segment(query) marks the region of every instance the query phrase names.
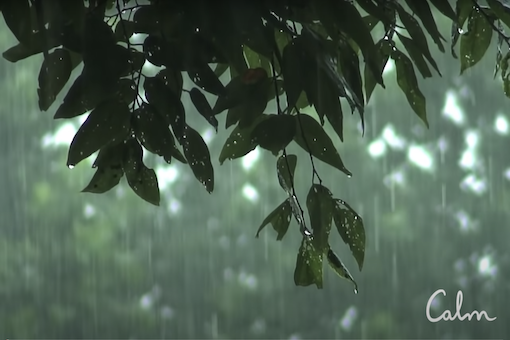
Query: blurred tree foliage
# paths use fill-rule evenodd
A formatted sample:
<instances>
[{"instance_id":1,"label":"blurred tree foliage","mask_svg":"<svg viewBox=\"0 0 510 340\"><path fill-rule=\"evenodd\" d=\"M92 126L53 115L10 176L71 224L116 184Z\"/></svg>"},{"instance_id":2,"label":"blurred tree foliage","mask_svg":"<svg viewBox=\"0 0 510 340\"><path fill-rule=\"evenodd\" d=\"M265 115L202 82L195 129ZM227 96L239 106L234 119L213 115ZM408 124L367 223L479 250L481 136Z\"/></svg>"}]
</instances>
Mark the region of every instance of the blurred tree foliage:
<instances>
[{"instance_id":1,"label":"blurred tree foliage","mask_svg":"<svg viewBox=\"0 0 510 340\"><path fill-rule=\"evenodd\" d=\"M70 168L99 151L92 168L98 169L83 192L103 193L115 187L124 175L132 190L143 199L155 205L161 204L157 175L143 161L144 152L160 155L168 164L173 160L187 164L198 181L210 192L215 188L215 178L209 148L200 134L190 124L189 114L182 103L183 96L189 96L197 113L219 131L218 115L227 111L225 128L235 126L220 152L219 161L243 157L258 146L275 154L278 180L287 197L262 223L258 231L271 224L282 240L293 217L297 221L303 238L298 254L294 276L295 285L323 287L323 259L341 276L356 284L348 270L330 246L329 234L333 225L349 247L361 271L365 253L365 231L361 217L343 200L335 197L324 184L314 163L317 159L351 176L324 125L327 120L339 138L344 139L342 102L347 102L351 112L359 112L363 132L365 107L377 85L385 87L382 72L390 59L395 62L397 83L415 114L428 126L425 97L419 87L415 69L425 78L432 77L431 67L441 74L428 46L430 39L443 53L445 40L439 31L433 9L449 19L452 25L452 51L459 40L461 74L481 60L495 35L500 40L495 69L500 73L505 93L509 93L508 61L510 53L503 53L503 44L510 45L502 27L510 25L510 9L498 0L487 1L486 5L473 0L458 0L453 7L446 1L433 0L379 1L373 0L331 1L165 1L89 0L1 0L0 5L6 24L20 43L2 53L6 60L16 62L40 53L44 55L39 75L39 109L47 111L71 78L72 71L80 66L81 70L56 111L55 118L70 118L89 113L70 145L67 162ZM297 156L286 152L292 141L309 153L312 167L312 182L304 204L300 203L295 190L294 174L298 161ZM147 62L161 69L153 76L144 73ZM318 120L300 110L310 106L316 108ZM183 88L183 77L189 77L195 86ZM308 209L310 230L307 225L302 205ZM272 100L276 108L269 109ZM383 30L374 30L380 24Z\"/></svg>"}]
</instances>

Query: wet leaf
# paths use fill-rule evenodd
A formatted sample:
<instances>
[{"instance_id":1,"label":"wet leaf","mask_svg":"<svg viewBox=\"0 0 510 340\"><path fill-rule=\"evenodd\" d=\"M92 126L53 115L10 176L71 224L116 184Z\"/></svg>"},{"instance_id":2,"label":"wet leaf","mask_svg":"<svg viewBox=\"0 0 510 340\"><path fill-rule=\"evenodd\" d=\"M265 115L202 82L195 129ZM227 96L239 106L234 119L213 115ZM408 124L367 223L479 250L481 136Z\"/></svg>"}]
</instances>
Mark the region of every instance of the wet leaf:
<instances>
[{"instance_id":1,"label":"wet leaf","mask_svg":"<svg viewBox=\"0 0 510 340\"><path fill-rule=\"evenodd\" d=\"M498 0L487 0L487 3L494 13L506 26L510 27L510 6L505 4Z\"/></svg>"},{"instance_id":2,"label":"wet leaf","mask_svg":"<svg viewBox=\"0 0 510 340\"><path fill-rule=\"evenodd\" d=\"M314 105L321 121L321 125L324 125L324 117L326 117L341 140L343 141L343 114L340 99L336 90L335 92L335 86L328 77L323 76L317 81L317 85L314 91ZM364 127L363 111L359 111L362 119L362 126ZM361 83L359 83L360 87Z\"/></svg>"},{"instance_id":3,"label":"wet leaf","mask_svg":"<svg viewBox=\"0 0 510 340\"><path fill-rule=\"evenodd\" d=\"M283 86L286 94L288 106L292 108L295 106L304 88L301 77L303 63L300 57L302 52L298 45L293 41L289 42L283 50L282 60L283 58L282 72L284 80Z\"/></svg>"},{"instance_id":4,"label":"wet leaf","mask_svg":"<svg viewBox=\"0 0 510 340\"><path fill-rule=\"evenodd\" d=\"M399 39L404 46L417 69L418 69L424 78L432 77L432 74L424 58L422 53L415 45L413 40L406 37L402 35L397 32Z\"/></svg>"},{"instance_id":5,"label":"wet leaf","mask_svg":"<svg viewBox=\"0 0 510 340\"><path fill-rule=\"evenodd\" d=\"M205 142L199 133L188 125L185 130L185 137L182 142L184 154L192 171L199 182L203 184L207 191L210 193L214 190L214 170L211 162L209 150Z\"/></svg>"},{"instance_id":6,"label":"wet leaf","mask_svg":"<svg viewBox=\"0 0 510 340\"><path fill-rule=\"evenodd\" d=\"M179 98L181 98L182 91L183 87L183 81L182 72L166 68L158 72L158 74L154 77L161 79L168 88Z\"/></svg>"},{"instance_id":7,"label":"wet leaf","mask_svg":"<svg viewBox=\"0 0 510 340\"><path fill-rule=\"evenodd\" d=\"M296 265L294 275L294 281L297 286L307 286L315 284L319 290L323 288L323 253L315 248L310 238L304 237L301 244L297 257Z\"/></svg>"},{"instance_id":8,"label":"wet leaf","mask_svg":"<svg viewBox=\"0 0 510 340\"><path fill-rule=\"evenodd\" d=\"M280 114L282 115L269 115L268 118L263 120L256 126L251 134L252 142L258 145L262 148L272 152L275 156L289 144L294 138L296 131L296 126L294 116L286 115Z\"/></svg>"},{"instance_id":9,"label":"wet leaf","mask_svg":"<svg viewBox=\"0 0 510 340\"><path fill-rule=\"evenodd\" d=\"M226 159L234 159L239 158L244 156L256 148L257 144L252 141L251 134L255 127L262 121L270 117L267 115L261 115L256 119L252 125L246 128L242 128L238 126L236 126L227 139L220 153L219 160L220 164L223 164Z\"/></svg>"},{"instance_id":10,"label":"wet leaf","mask_svg":"<svg viewBox=\"0 0 510 340\"><path fill-rule=\"evenodd\" d=\"M440 0L430 0L431 3L444 15L450 19L454 21L457 19L455 11L453 9L448 1Z\"/></svg>"},{"instance_id":11,"label":"wet leaf","mask_svg":"<svg viewBox=\"0 0 510 340\"><path fill-rule=\"evenodd\" d=\"M28 0L20 0L16 1L3 1L1 5L1 9L5 23L9 28L18 41L29 46L30 46L32 31L36 29L36 27L32 27L32 22L30 6Z\"/></svg>"},{"instance_id":12,"label":"wet leaf","mask_svg":"<svg viewBox=\"0 0 510 340\"><path fill-rule=\"evenodd\" d=\"M389 59L391 48L388 41L384 37L376 43L376 47L377 51L375 56L378 60L378 65L380 65L381 73L382 78L382 71L385 67ZM372 70L365 64L364 72L365 86L366 103L368 103L375 88L377 84L376 78L375 78Z\"/></svg>"},{"instance_id":13,"label":"wet leaf","mask_svg":"<svg viewBox=\"0 0 510 340\"><path fill-rule=\"evenodd\" d=\"M316 249L325 253L329 247L329 235L331 230L333 215L333 204L331 192L324 186L317 184L313 184L308 192L306 204L310 218L311 227L313 232L313 243Z\"/></svg>"},{"instance_id":14,"label":"wet leaf","mask_svg":"<svg viewBox=\"0 0 510 340\"><path fill-rule=\"evenodd\" d=\"M122 160L124 148L124 143L108 144L101 148L92 168L98 168L87 186L81 192L86 192L99 194L107 192L119 184L120 180L124 176L124 172L122 168Z\"/></svg>"},{"instance_id":15,"label":"wet leaf","mask_svg":"<svg viewBox=\"0 0 510 340\"><path fill-rule=\"evenodd\" d=\"M140 144L135 139L131 139L125 143L125 150L123 160L123 169L130 187L140 198L154 205L159 206L160 202L160 192L157 177L154 170L147 167L143 162L143 150Z\"/></svg>"},{"instance_id":16,"label":"wet leaf","mask_svg":"<svg viewBox=\"0 0 510 340\"><path fill-rule=\"evenodd\" d=\"M120 100L129 105L133 103L135 100L138 93L136 86L136 84L132 79L128 78L123 78L118 80L117 85L117 96Z\"/></svg>"},{"instance_id":17,"label":"wet leaf","mask_svg":"<svg viewBox=\"0 0 510 340\"><path fill-rule=\"evenodd\" d=\"M277 173L279 182L281 187L288 193L292 194L291 188L295 187L294 186L294 175L297 163L297 156L292 154L286 154L288 155L283 155L278 158L277 163Z\"/></svg>"},{"instance_id":18,"label":"wet leaf","mask_svg":"<svg viewBox=\"0 0 510 340\"><path fill-rule=\"evenodd\" d=\"M277 239L278 241L282 240L286 233L289 227L291 219L292 211L290 203L288 199L287 199L276 208L265 218L260 226L257 231L256 236L258 238L261 231L269 224L271 224L273 228L277 233Z\"/></svg>"},{"instance_id":19,"label":"wet leaf","mask_svg":"<svg viewBox=\"0 0 510 340\"><path fill-rule=\"evenodd\" d=\"M329 249L327 253L327 257L328 263L330 266L339 276L352 282L354 286L354 291L357 295L358 289L357 284L350 273L347 268L336 254L330 249Z\"/></svg>"},{"instance_id":20,"label":"wet leaf","mask_svg":"<svg viewBox=\"0 0 510 340\"><path fill-rule=\"evenodd\" d=\"M311 153L316 158L340 170L349 176L353 175L344 165L339 155L330 138L317 121L310 116L305 114L299 114L295 116L297 128L294 140L297 144L307 152Z\"/></svg>"},{"instance_id":21,"label":"wet leaf","mask_svg":"<svg viewBox=\"0 0 510 340\"><path fill-rule=\"evenodd\" d=\"M468 32L460 36L460 50L461 74L467 69L475 65L483 58L491 43L493 33L493 29L484 14L479 11L473 10L468 19Z\"/></svg>"},{"instance_id":22,"label":"wet leaf","mask_svg":"<svg viewBox=\"0 0 510 340\"><path fill-rule=\"evenodd\" d=\"M441 52L445 52L442 42L444 39L441 35L439 31L435 21L430 7L427 1L415 0L406 0L406 2L410 8L420 19L423 25Z\"/></svg>"},{"instance_id":23,"label":"wet leaf","mask_svg":"<svg viewBox=\"0 0 510 340\"><path fill-rule=\"evenodd\" d=\"M58 48L48 54L47 58L45 58L41 66L39 77L39 87L37 91L39 98L39 107L41 111L46 111L52 104L69 79L72 71L72 64L70 55L68 51L64 49Z\"/></svg>"},{"instance_id":24,"label":"wet leaf","mask_svg":"<svg viewBox=\"0 0 510 340\"><path fill-rule=\"evenodd\" d=\"M110 100L102 103L93 110L78 130L73 139L70 145L68 156L67 165L72 167L91 155L105 145L111 142L121 140L127 136L130 128L130 112L127 104L117 100Z\"/></svg>"},{"instance_id":25,"label":"wet leaf","mask_svg":"<svg viewBox=\"0 0 510 340\"><path fill-rule=\"evenodd\" d=\"M397 83L405 95L409 104L418 117L423 121L428 129L429 125L426 113L426 100L423 94L419 88L412 62L409 58L396 49L391 55L395 62L396 68Z\"/></svg>"},{"instance_id":26,"label":"wet leaf","mask_svg":"<svg viewBox=\"0 0 510 340\"><path fill-rule=\"evenodd\" d=\"M154 108L149 104L144 103L133 113L133 127L136 137L147 150L164 158L167 163L171 162L172 157L174 157L183 163L187 163L185 158L176 147L174 138L168 124L161 115L157 114Z\"/></svg>"},{"instance_id":27,"label":"wet leaf","mask_svg":"<svg viewBox=\"0 0 510 340\"><path fill-rule=\"evenodd\" d=\"M148 102L155 107L158 113L163 116L172 127L174 133L181 145L184 134L184 131L186 127L185 112L183 105L179 97L173 92L169 86L166 86L164 81L158 77L146 77L144 83L145 96L146 96Z\"/></svg>"},{"instance_id":28,"label":"wet leaf","mask_svg":"<svg viewBox=\"0 0 510 340\"><path fill-rule=\"evenodd\" d=\"M195 65L187 72L190 78L197 86L206 91L217 96L225 94L225 88L218 78L214 71L211 69L207 63L200 63Z\"/></svg>"},{"instance_id":29,"label":"wet leaf","mask_svg":"<svg viewBox=\"0 0 510 340\"><path fill-rule=\"evenodd\" d=\"M366 239L364 226L362 218L344 201L339 199L335 199L333 207L334 209L333 217L335 225L342 239L349 247L353 256L358 264L360 272L362 270L365 254L365 239Z\"/></svg>"},{"instance_id":30,"label":"wet leaf","mask_svg":"<svg viewBox=\"0 0 510 340\"><path fill-rule=\"evenodd\" d=\"M215 129L218 133L218 121L215 116L211 107L204 94L197 88L192 88L189 93L192 101L195 107L202 117L204 117Z\"/></svg>"}]
</instances>

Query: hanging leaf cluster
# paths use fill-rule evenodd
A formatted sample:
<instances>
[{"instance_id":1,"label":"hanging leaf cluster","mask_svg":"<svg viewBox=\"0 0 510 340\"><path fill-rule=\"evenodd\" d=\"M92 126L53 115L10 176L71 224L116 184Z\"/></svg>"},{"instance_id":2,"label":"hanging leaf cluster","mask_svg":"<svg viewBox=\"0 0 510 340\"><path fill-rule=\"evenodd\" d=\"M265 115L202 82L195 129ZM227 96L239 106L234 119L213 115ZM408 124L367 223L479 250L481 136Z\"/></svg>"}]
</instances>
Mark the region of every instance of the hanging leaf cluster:
<instances>
[{"instance_id":1,"label":"hanging leaf cluster","mask_svg":"<svg viewBox=\"0 0 510 340\"><path fill-rule=\"evenodd\" d=\"M487 0L485 7L472 0L457 0L454 7L442 0L358 0L352 1L322 0L226 1L216 2L203 0L175 1L149 0L142 4L134 0L0 0L0 8L5 22L19 43L2 53L5 59L14 63L37 54L44 56L39 75L38 95L40 110L46 111L55 106L55 119L67 119L87 114L70 145L67 164L71 168L98 151L93 167L97 170L83 192L104 193L118 185L123 176L137 196L155 205L161 204L156 173L144 164L144 152L158 155L167 163L177 161L188 165L198 181L211 193L214 189L214 171L208 146L198 132L188 123L190 114L198 114L217 131L221 130L217 116L226 113L225 128L234 127L220 152L219 163L240 158L259 146L277 157L277 178L288 198L264 220L259 230L271 223L280 241L287 232L292 219L296 220L304 240L299 250L294 280L297 285L322 285L322 265L324 258L337 274L354 282L347 269L330 247L329 233L333 224L351 251L361 270L364 261L365 233L361 217L345 202L337 198L322 183L313 161L319 160L351 176L325 127L326 121L340 140L344 140L342 103L346 103L352 113L357 112L364 129L365 123L364 108L377 86L386 87L383 71L390 58L396 64L395 80L408 102L411 111L428 126L425 98L419 87L417 72L425 79L441 73L428 46L431 42L443 53L445 40L438 29L434 16L445 16L452 21L452 55L457 56L454 47L459 43L460 73L476 65L486 53L494 36L498 36L496 73L500 73L506 94L510 96L510 78L508 70L510 42L503 29L510 25L510 8L499 0ZM294 188L293 178L298 158L285 152L290 143L295 143L311 156L314 179L306 200L310 230ZM148 63L162 68L157 75L147 77L143 67ZM299 111L312 105L318 113L318 120ZM54 102L69 82L69 89L60 104ZM192 79L193 87L183 88L184 75ZM276 100L277 110L269 113L267 103ZM189 99L195 107L187 111L182 101ZM82 69L71 84L72 74L80 64ZM212 104L210 94L216 98Z\"/></svg>"}]
</instances>

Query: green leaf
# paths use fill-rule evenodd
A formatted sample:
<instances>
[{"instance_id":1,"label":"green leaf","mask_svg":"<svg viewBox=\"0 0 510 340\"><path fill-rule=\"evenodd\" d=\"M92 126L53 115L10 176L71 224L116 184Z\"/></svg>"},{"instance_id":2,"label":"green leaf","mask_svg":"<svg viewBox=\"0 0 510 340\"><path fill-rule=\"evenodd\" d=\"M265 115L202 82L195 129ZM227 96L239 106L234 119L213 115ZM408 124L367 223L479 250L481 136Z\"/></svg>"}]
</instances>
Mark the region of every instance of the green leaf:
<instances>
[{"instance_id":1,"label":"green leaf","mask_svg":"<svg viewBox=\"0 0 510 340\"><path fill-rule=\"evenodd\" d=\"M292 194L291 188L295 187L294 186L294 175L297 163L297 156L292 154L284 154L279 157L277 161L277 173L280 186L284 189L287 193Z\"/></svg>"},{"instance_id":2,"label":"green leaf","mask_svg":"<svg viewBox=\"0 0 510 340\"><path fill-rule=\"evenodd\" d=\"M91 155L102 147L111 142L119 141L126 137L130 129L130 112L128 107L125 103L115 100L110 100L100 104L92 111L76 133L70 145L67 162L68 167L73 167L81 161Z\"/></svg>"},{"instance_id":3,"label":"green leaf","mask_svg":"<svg viewBox=\"0 0 510 340\"><path fill-rule=\"evenodd\" d=\"M445 39L441 35L438 29L435 21L430 7L427 1L417 0L406 0L406 2L410 8L420 19L423 25L428 32L435 43L441 52L445 51L441 41Z\"/></svg>"},{"instance_id":4,"label":"green leaf","mask_svg":"<svg viewBox=\"0 0 510 340\"><path fill-rule=\"evenodd\" d=\"M263 120L256 126L251 134L252 142L258 145L262 148L272 152L275 156L289 144L294 138L296 131L296 124L293 116L280 114L281 115L269 115L268 118Z\"/></svg>"},{"instance_id":5,"label":"green leaf","mask_svg":"<svg viewBox=\"0 0 510 340\"><path fill-rule=\"evenodd\" d=\"M30 45L30 38L33 31L37 28L33 27L30 6L28 0L20 0L14 1L3 1L1 8L2 13L6 24L18 41L24 44Z\"/></svg>"},{"instance_id":6,"label":"green leaf","mask_svg":"<svg viewBox=\"0 0 510 340\"><path fill-rule=\"evenodd\" d=\"M509 6L502 3L501 1L497 0L487 0L487 3L493 11L496 16L508 27L510 27L510 8Z\"/></svg>"},{"instance_id":7,"label":"green leaf","mask_svg":"<svg viewBox=\"0 0 510 340\"><path fill-rule=\"evenodd\" d=\"M186 127L185 112L182 102L172 90L169 86L166 86L164 81L158 77L146 77L144 83L145 96L146 96L148 102L155 107L158 113L163 116L172 127L174 133L181 145L183 141L184 131Z\"/></svg>"},{"instance_id":8,"label":"green leaf","mask_svg":"<svg viewBox=\"0 0 510 340\"><path fill-rule=\"evenodd\" d=\"M421 51L415 45L413 40L400 34L396 32L400 40L404 46L415 65L420 72L424 78L429 78L433 76L425 60Z\"/></svg>"},{"instance_id":9,"label":"green leaf","mask_svg":"<svg viewBox=\"0 0 510 340\"><path fill-rule=\"evenodd\" d=\"M218 63L214 71L215 75L218 77L222 76L227 70L229 67L229 65L227 64L222 64Z\"/></svg>"},{"instance_id":10,"label":"green leaf","mask_svg":"<svg viewBox=\"0 0 510 340\"><path fill-rule=\"evenodd\" d=\"M211 107L205 96L198 88L194 87L189 92L191 100L199 113L203 117L215 128L216 132L218 132L218 121L215 116Z\"/></svg>"},{"instance_id":11,"label":"green leaf","mask_svg":"<svg viewBox=\"0 0 510 340\"><path fill-rule=\"evenodd\" d=\"M256 148L257 144L253 142L251 134L255 127L262 121L270 117L267 115L261 115L256 119L252 125L246 128L241 128L240 126L236 126L227 139L220 153L219 159L220 165L223 164L226 159L236 159L244 156Z\"/></svg>"},{"instance_id":12,"label":"green leaf","mask_svg":"<svg viewBox=\"0 0 510 340\"><path fill-rule=\"evenodd\" d=\"M182 72L166 68L158 72L158 74L154 77L161 79L168 88L179 98L181 98L182 91L183 87L183 81Z\"/></svg>"},{"instance_id":13,"label":"green leaf","mask_svg":"<svg viewBox=\"0 0 510 340\"><path fill-rule=\"evenodd\" d=\"M451 53L454 58L457 58L457 56L454 49L457 43L462 31L466 21L470 14L474 10L474 6L472 0L456 0L456 20L452 24L451 33L452 31Z\"/></svg>"},{"instance_id":14,"label":"green leaf","mask_svg":"<svg viewBox=\"0 0 510 340\"><path fill-rule=\"evenodd\" d=\"M404 10L402 6L397 6L397 10L400 18L406 29L411 38L411 39L407 41L407 45L406 49L412 45L416 46L421 53L430 63L438 73L440 76L441 74L436 63L431 54L428 46L427 39L420 26L417 20L412 16ZM401 37L400 33L398 37Z\"/></svg>"},{"instance_id":15,"label":"green leaf","mask_svg":"<svg viewBox=\"0 0 510 340\"><path fill-rule=\"evenodd\" d=\"M487 20L484 14L479 11L472 11L468 21L468 29L467 33L461 35L460 40L461 69L460 74L461 74L467 69L477 64L484 56L491 43L493 32L491 25Z\"/></svg>"},{"instance_id":16,"label":"green leaf","mask_svg":"<svg viewBox=\"0 0 510 340\"><path fill-rule=\"evenodd\" d=\"M304 89L301 73L303 66L303 62L301 56L302 52L298 45L293 41L289 42L283 50L282 60L283 62L282 71L284 82L284 89L286 94L288 106L291 108L295 106L301 93Z\"/></svg>"},{"instance_id":17,"label":"green leaf","mask_svg":"<svg viewBox=\"0 0 510 340\"><path fill-rule=\"evenodd\" d=\"M426 113L426 100L423 94L419 88L412 62L408 57L396 49L392 54L392 58L395 60L397 82L406 97L408 102L413 110L417 115L425 124L428 129L429 125Z\"/></svg>"},{"instance_id":18,"label":"green leaf","mask_svg":"<svg viewBox=\"0 0 510 340\"><path fill-rule=\"evenodd\" d=\"M271 224L273 228L277 233L277 239L278 241L282 240L286 233L289 227L291 219L292 211L290 203L288 199L287 199L276 208L264 219L262 223L259 227L257 231L256 236L258 238L261 231L269 224Z\"/></svg>"},{"instance_id":19,"label":"green leaf","mask_svg":"<svg viewBox=\"0 0 510 340\"><path fill-rule=\"evenodd\" d=\"M448 1L440 0L430 0L431 3L444 15L450 19L454 21L457 19L456 14L452 7L451 6Z\"/></svg>"},{"instance_id":20,"label":"green leaf","mask_svg":"<svg viewBox=\"0 0 510 340\"><path fill-rule=\"evenodd\" d=\"M122 161L124 149L124 143L108 144L101 148L97 157L93 165L93 168L98 168L87 186L81 192L86 192L99 194L107 192L119 184L120 180L125 175L122 166Z\"/></svg>"},{"instance_id":21,"label":"green leaf","mask_svg":"<svg viewBox=\"0 0 510 340\"><path fill-rule=\"evenodd\" d=\"M310 218L311 227L313 232L313 243L316 249L325 252L329 249L329 235L331 230L333 215L333 204L331 192L324 186L317 184L312 184L308 193L306 203Z\"/></svg>"},{"instance_id":22,"label":"green leaf","mask_svg":"<svg viewBox=\"0 0 510 340\"><path fill-rule=\"evenodd\" d=\"M184 153L190 167L198 181L203 184L207 191L210 193L214 190L214 170L211 162L209 149L201 136L197 131L186 125L185 136L182 144Z\"/></svg>"},{"instance_id":23,"label":"green leaf","mask_svg":"<svg viewBox=\"0 0 510 340\"><path fill-rule=\"evenodd\" d=\"M207 63L198 63L193 66L188 72L190 79L199 87L204 90L217 96L225 94L225 88L218 78L214 71L211 69Z\"/></svg>"},{"instance_id":24,"label":"green leaf","mask_svg":"<svg viewBox=\"0 0 510 340\"><path fill-rule=\"evenodd\" d=\"M120 100L129 105L130 105L135 101L136 97L138 94L138 90L136 86L137 84L132 79L128 78L122 78L117 81L117 90L116 95Z\"/></svg>"},{"instance_id":25,"label":"green leaf","mask_svg":"<svg viewBox=\"0 0 510 340\"><path fill-rule=\"evenodd\" d=\"M70 55L68 51L64 49L59 48L56 49L47 56L42 63L39 75L39 87L37 91L39 98L39 107L41 111L46 111L52 104L69 79L72 71L72 64Z\"/></svg>"},{"instance_id":26,"label":"green leaf","mask_svg":"<svg viewBox=\"0 0 510 340\"><path fill-rule=\"evenodd\" d=\"M33 43L35 44L27 45L20 43L12 47L7 50L2 54L3 58L10 62L14 63L27 58L34 55L41 53L43 49L41 44Z\"/></svg>"},{"instance_id":27,"label":"green leaf","mask_svg":"<svg viewBox=\"0 0 510 340\"><path fill-rule=\"evenodd\" d=\"M339 42L338 64L341 75L345 78L346 84L348 84L348 88L355 100L359 105L363 105L364 101L363 88L362 80L360 70L360 65L358 56L350 44L343 40Z\"/></svg>"},{"instance_id":28,"label":"green leaf","mask_svg":"<svg viewBox=\"0 0 510 340\"><path fill-rule=\"evenodd\" d=\"M353 256L355 259L361 272L363 266L365 254L365 231L362 218L344 201L339 199L335 199L333 207L334 207L333 219L339 234L344 242L349 246Z\"/></svg>"},{"instance_id":29,"label":"green leaf","mask_svg":"<svg viewBox=\"0 0 510 340\"><path fill-rule=\"evenodd\" d=\"M382 78L382 73L389 59L391 51L391 47L387 39L383 38L376 43L376 47L377 51L375 56L378 60L378 66L379 64L381 69L380 73ZM377 84L377 82L375 78L372 70L365 64L364 72L365 84L365 91L366 103L368 103L371 96Z\"/></svg>"},{"instance_id":30,"label":"green leaf","mask_svg":"<svg viewBox=\"0 0 510 340\"><path fill-rule=\"evenodd\" d=\"M352 282L354 286L354 291L357 295L358 289L357 284L350 273L347 268L336 254L330 249L329 249L327 253L327 257L328 263L330 266L339 276Z\"/></svg>"},{"instance_id":31,"label":"green leaf","mask_svg":"<svg viewBox=\"0 0 510 340\"><path fill-rule=\"evenodd\" d=\"M167 163L171 162L172 157L174 157L183 163L187 163L185 158L176 147L174 138L168 124L163 117L155 112L155 108L149 104L143 103L140 107L135 110L133 114L133 118L132 122L134 131L137 138L145 149L164 158Z\"/></svg>"},{"instance_id":32,"label":"green leaf","mask_svg":"<svg viewBox=\"0 0 510 340\"><path fill-rule=\"evenodd\" d=\"M352 174L344 165L339 154L330 138L317 121L310 116L305 114L299 114L295 116L297 128L294 140L297 144L307 152L311 153L311 155L324 162L338 169L347 175L352 177Z\"/></svg>"},{"instance_id":33,"label":"green leaf","mask_svg":"<svg viewBox=\"0 0 510 340\"><path fill-rule=\"evenodd\" d=\"M294 275L294 281L297 286L307 286L315 284L319 290L323 288L323 255L322 251L316 249L310 239L304 236L297 257L296 265Z\"/></svg>"},{"instance_id":34,"label":"green leaf","mask_svg":"<svg viewBox=\"0 0 510 340\"><path fill-rule=\"evenodd\" d=\"M387 27L392 25L391 20L388 16L385 10L384 6L381 6L373 2L373 0L357 0L356 3L365 11L372 17L378 21L375 24L373 18L368 21L374 23L373 25L366 25L370 30L380 21ZM365 23L367 23L366 18L368 17L364 17Z\"/></svg>"},{"instance_id":35,"label":"green leaf","mask_svg":"<svg viewBox=\"0 0 510 340\"><path fill-rule=\"evenodd\" d=\"M125 151L123 159L123 169L130 187L140 198L154 205L159 206L160 202L160 192L157 177L154 170L146 167L142 160L143 156L143 150L140 144L134 139L129 139L125 145Z\"/></svg>"}]
</instances>

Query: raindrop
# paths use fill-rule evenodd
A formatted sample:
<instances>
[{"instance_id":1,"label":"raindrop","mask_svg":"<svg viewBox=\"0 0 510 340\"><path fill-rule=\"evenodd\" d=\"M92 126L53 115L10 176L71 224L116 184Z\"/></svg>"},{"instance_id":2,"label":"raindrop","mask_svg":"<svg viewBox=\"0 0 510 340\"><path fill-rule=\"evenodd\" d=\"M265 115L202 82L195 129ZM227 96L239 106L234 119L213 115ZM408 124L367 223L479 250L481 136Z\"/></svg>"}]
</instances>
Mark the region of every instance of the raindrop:
<instances>
[{"instance_id":1,"label":"raindrop","mask_svg":"<svg viewBox=\"0 0 510 340\"><path fill-rule=\"evenodd\" d=\"M73 169L75 166L76 165L69 164L68 167L69 169Z\"/></svg>"},{"instance_id":2,"label":"raindrop","mask_svg":"<svg viewBox=\"0 0 510 340\"><path fill-rule=\"evenodd\" d=\"M358 290L355 286L354 290L354 294L358 294Z\"/></svg>"}]
</instances>

